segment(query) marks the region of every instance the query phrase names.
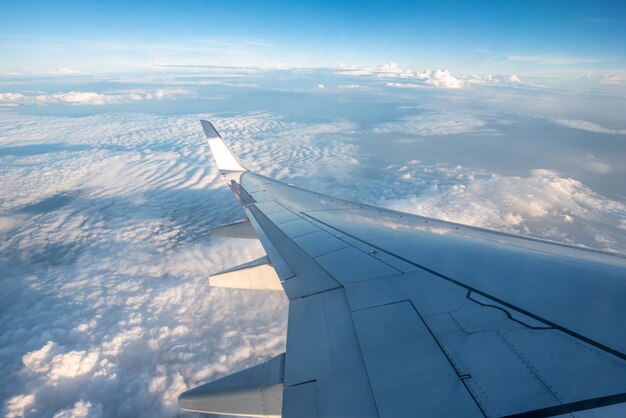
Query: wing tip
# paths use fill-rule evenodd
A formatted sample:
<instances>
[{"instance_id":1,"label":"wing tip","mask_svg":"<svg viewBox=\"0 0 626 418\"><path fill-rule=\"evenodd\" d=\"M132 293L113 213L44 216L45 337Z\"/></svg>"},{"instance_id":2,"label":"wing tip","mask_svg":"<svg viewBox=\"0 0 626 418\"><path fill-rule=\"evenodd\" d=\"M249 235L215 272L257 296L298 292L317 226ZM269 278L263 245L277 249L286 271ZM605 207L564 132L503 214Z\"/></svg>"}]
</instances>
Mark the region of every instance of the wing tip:
<instances>
[{"instance_id":1,"label":"wing tip","mask_svg":"<svg viewBox=\"0 0 626 418\"><path fill-rule=\"evenodd\" d=\"M221 137L211 122L207 120L200 120L202 126L207 139L214 138L221 138Z\"/></svg>"},{"instance_id":2,"label":"wing tip","mask_svg":"<svg viewBox=\"0 0 626 418\"><path fill-rule=\"evenodd\" d=\"M227 172L244 172L248 170L241 165L241 164L226 144L211 122L204 120L200 120L213 155L215 161L220 171Z\"/></svg>"}]
</instances>

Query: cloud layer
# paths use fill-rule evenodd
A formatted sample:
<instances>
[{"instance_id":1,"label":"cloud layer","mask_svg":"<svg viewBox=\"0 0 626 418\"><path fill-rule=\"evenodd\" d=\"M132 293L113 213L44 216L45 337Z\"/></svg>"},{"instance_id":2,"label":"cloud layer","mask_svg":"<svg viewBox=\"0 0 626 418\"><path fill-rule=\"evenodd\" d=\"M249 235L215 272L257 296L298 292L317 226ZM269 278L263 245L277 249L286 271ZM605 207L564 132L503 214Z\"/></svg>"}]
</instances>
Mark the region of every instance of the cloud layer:
<instances>
[{"instance_id":1,"label":"cloud layer","mask_svg":"<svg viewBox=\"0 0 626 418\"><path fill-rule=\"evenodd\" d=\"M554 118L553 121L557 124L569 128L577 129L597 133L615 135L626 135L626 129L614 129L606 128L597 124L584 120L574 119Z\"/></svg>"},{"instance_id":2,"label":"cloud layer","mask_svg":"<svg viewBox=\"0 0 626 418\"><path fill-rule=\"evenodd\" d=\"M117 104L135 101L154 100L168 100L189 97L196 97L195 93L189 90L176 88L165 88L152 91L138 89L134 90L106 93L99 93L91 91L72 91L60 93L49 94L27 95L19 93L0 93L0 106L65 104L70 105L96 105Z\"/></svg>"},{"instance_id":3,"label":"cloud layer","mask_svg":"<svg viewBox=\"0 0 626 418\"><path fill-rule=\"evenodd\" d=\"M211 273L259 257L263 251L258 242L211 237L209 229L243 218L242 211L218 176L197 120L211 118L249 169L298 185L345 198L479 226L626 253L626 208L622 202L604 197L577 180L542 167L516 175L495 173L477 168L415 161L404 147L398 147L401 163L379 166L363 144L380 139L379 150L391 140L443 140L455 135L483 137L503 134L500 128L514 119L497 114L501 102L477 105L476 90L470 90L470 104L463 103L458 92L442 92L452 100L437 103L437 88L455 88L481 84L518 85L519 80L484 76L461 78L444 71L418 72L404 71L391 64L379 69L343 69L364 74L310 84L315 98L331 96L333 87L354 92L359 104L371 85L381 86L383 103L398 89L384 87L389 83L420 86L400 93L409 99L391 103L381 117L369 117L385 107L373 107L360 124L347 116L319 117L306 109L306 118L269 111L162 116L139 113L101 114L80 117L34 116L0 112L0 269L6 277L0 301L0 398L3 414L10 417L129 416L169 417L180 414L175 398L185 389L260 362L284 350L287 306L282 294L208 288L206 278ZM0 98L5 105L96 105L188 97L198 94L166 84L161 88L78 92L71 89L49 94L3 93ZM537 118L562 133L572 127L596 134L623 133L585 121L593 116L542 117ZM607 162L606 155L586 153L578 161L600 176L620 168ZM176 81L203 84L205 79ZM526 98L534 106L535 96Z\"/></svg>"},{"instance_id":4,"label":"cloud layer","mask_svg":"<svg viewBox=\"0 0 626 418\"><path fill-rule=\"evenodd\" d=\"M0 128L2 157L0 196L0 267L7 276L2 305L0 364L5 372L0 377L0 396L5 416L177 416L177 396L189 387L259 362L285 349L286 301L282 294L208 288L206 278L213 272L262 256L261 245L253 241L211 238L210 228L240 219L243 213L217 175L197 120L205 115L165 117L131 114L71 118L4 115ZM351 148L329 137L353 129L350 123L310 124L284 122L272 114L258 113L229 119L211 118L226 136L239 138L234 149L268 168L262 172L279 177L313 175L326 163L338 164Z\"/></svg>"}]
</instances>

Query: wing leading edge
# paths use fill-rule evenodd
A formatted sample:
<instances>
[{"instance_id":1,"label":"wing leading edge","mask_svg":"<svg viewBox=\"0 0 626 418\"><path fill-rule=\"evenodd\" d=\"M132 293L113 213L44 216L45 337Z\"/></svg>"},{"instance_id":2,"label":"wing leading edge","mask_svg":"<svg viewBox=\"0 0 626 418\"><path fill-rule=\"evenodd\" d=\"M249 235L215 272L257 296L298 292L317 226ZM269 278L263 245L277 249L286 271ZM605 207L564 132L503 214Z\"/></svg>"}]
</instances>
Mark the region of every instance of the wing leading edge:
<instances>
[{"instance_id":1,"label":"wing leading edge","mask_svg":"<svg viewBox=\"0 0 626 418\"><path fill-rule=\"evenodd\" d=\"M368 206L300 189L244 170L208 121L202 121L205 131L222 176L240 201L289 300L287 347L281 374L283 417L320 416L438 416L579 415L592 408L626 411L626 327L626 262L623 258L549 242L510 235ZM238 413L224 409L207 412Z\"/></svg>"}]
</instances>

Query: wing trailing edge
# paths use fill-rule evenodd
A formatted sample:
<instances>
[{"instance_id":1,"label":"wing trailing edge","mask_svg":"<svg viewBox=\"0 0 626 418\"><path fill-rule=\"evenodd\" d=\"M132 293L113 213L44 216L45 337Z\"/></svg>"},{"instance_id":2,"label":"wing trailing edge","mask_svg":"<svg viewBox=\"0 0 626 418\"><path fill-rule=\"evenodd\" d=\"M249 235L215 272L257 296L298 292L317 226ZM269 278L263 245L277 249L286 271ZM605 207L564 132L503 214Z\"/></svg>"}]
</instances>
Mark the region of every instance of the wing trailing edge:
<instances>
[{"instance_id":1,"label":"wing trailing edge","mask_svg":"<svg viewBox=\"0 0 626 418\"><path fill-rule=\"evenodd\" d=\"M181 394L178 401L181 408L187 411L215 414L254 417L268 417L277 418L281 416L282 407L284 371L285 354L283 353L266 362L227 376L217 380L189 390Z\"/></svg>"},{"instance_id":2,"label":"wing trailing edge","mask_svg":"<svg viewBox=\"0 0 626 418\"><path fill-rule=\"evenodd\" d=\"M209 276L209 286L216 287L257 290L267 290L282 291L283 289L279 278L275 270L269 262L266 256L248 263Z\"/></svg>"}]
</instances>

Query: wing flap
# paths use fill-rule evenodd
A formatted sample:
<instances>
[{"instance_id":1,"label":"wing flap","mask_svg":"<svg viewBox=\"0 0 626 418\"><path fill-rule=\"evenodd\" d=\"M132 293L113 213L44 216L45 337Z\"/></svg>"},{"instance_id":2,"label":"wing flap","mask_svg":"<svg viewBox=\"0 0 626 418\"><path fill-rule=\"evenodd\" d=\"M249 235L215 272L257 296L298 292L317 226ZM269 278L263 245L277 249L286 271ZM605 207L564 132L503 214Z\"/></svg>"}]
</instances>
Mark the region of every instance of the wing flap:
<instances>
[{"instance_id":1,"label":"wing flap","mask_svg":"<svg viewBox=\"0 0 626 418\"><path fill-rule=\"evenodd\" d=\"M339 288L290 301L285 370L285 412L292 411L286 406L296 404L303 395L300 390L294 389L314 382L307 390L308 397L314 391L317 409L321 417L376 417L378 414L348 306L343 289ZM299 417L299 414L291 415L285 413L284 417Z\"/></svg>"},{"instance_id":2,"label":"wing flap","mask_svg":"<svg viewBox=\"0 0 626 418\"><path fill-rule=\"evenodd\" d=\"M267 256L249 263L211 275L209 278L209 286L216 287L257 290L267 290L278 291L283 290L278 276L275 269L270 265Z\"/></svg>"},{"instance_id":3,"label":"wing flap","mask_svg":"<svg viewBox=\"0 0 626 418\"><path fill-rule=\"evenodd\" d=\"M353 312L354 321L366 364L368 374L381 418L404 416L408 410L414 416L437 417L482 416L483 414L464 385L459 373L453 367L410 302L405 301L370 308Z\"/></svg>"}]
</instances>

